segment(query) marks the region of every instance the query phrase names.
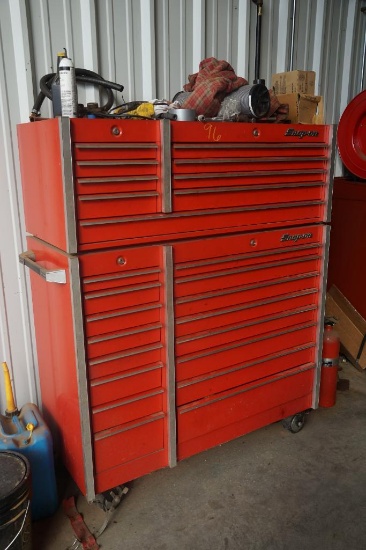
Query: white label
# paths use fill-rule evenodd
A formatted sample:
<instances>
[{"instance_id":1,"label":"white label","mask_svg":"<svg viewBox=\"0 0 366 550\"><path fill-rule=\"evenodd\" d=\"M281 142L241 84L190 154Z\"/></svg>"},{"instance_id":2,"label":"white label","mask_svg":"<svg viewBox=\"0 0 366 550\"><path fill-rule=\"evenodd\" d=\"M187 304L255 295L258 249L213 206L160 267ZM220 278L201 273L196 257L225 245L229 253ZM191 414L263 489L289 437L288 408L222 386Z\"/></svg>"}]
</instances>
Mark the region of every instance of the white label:
<instances>
[{"instance_id":1,"label":"white label","mask_svg":"<svg viewBox=\"0 0 366 550\"><path fill-rule=\"evenodd\" d=\"M74 68L65 68L59 71L60 83L61 106L62 110L62 116L72 118L77 117L77 98L75 80L75 73Z\"/></svg>"}]
</instances>

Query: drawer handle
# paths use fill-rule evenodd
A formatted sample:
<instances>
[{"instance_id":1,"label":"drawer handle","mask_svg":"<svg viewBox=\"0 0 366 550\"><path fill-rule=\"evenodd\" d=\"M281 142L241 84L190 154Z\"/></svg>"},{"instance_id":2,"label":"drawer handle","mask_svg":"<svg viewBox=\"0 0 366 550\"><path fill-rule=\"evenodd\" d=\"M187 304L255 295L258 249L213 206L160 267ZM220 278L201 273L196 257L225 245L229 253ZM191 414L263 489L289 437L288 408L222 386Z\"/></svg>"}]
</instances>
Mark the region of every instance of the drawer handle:
<instances>
[{"instance_id":1,"label":"drawer handle","mask_svg":"<svg viewBox=\"0 0 366 550\"><path fill-rule=\"evenodd\" d=\"M64 284L66 283L66 274L65 270L54 270L50 271L44 268L35 261L36 259L34 252L30 251L25 251L19 255L19 261L24 265L46 280L46 282L50 282Z\"/></svg>"}]
</instances>

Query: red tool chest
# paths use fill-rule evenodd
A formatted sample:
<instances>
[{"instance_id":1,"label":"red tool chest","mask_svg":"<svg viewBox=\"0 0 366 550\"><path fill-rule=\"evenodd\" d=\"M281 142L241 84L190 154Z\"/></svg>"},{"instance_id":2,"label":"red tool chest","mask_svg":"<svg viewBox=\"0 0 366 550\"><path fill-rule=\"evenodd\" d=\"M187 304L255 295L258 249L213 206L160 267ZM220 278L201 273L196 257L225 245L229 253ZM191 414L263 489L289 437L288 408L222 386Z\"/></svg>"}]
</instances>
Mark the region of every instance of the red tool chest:
<instances>
[{"instance_id":1,"label":"red tool chest","mask_svg":"<svg viewBox=\"0 0 366 550\"><path fill-rule=\"evenodd\" d=\"M87 497L147 473L287 416L317 406L319 373L319 343L322 335L323 293L326 278L332 149L332 127L322 126L146 121L52 119L18 126L18 135L29 250L21 255L21 261L30 268L41 387L44 412L55 433L60 434L65 464Z\"/></svg>"}]
</instances>

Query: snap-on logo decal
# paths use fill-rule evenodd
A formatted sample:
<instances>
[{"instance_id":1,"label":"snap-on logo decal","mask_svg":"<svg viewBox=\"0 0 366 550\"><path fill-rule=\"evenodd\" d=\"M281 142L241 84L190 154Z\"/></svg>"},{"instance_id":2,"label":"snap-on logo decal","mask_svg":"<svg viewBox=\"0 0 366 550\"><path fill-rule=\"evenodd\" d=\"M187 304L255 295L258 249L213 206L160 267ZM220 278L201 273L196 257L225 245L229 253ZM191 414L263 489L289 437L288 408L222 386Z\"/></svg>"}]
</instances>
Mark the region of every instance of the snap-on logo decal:
<instances>
[{"instance_id":1,"label":"snap-on logo decal","mask_svg":"<svg viewBox=\"0 0 366 550\"><path fill-rule=\"evenodd\" d=\"M299 139L301 139L306 136L311 137L317 137L319 134L319 132L314 130L308 130L310 131L302 130L296 130L293 128L289 128L284 135L286 136L295 137L299 137Z\"/></svg>"},{"instance_id":2,"label":"snap-on logo decal","mask_svg":"<svg viewBox=\"0 0 366 550\"><path fill-rule=\"evenodd\" d=\"M289 234L285 234L281 237L280 241L282 242L291 241L297 242L297 241L305 239L309 239L313 237L313 234L311 233L304 233L300 234L292 234L294 235Z\"/></svg>"}]
</instances>

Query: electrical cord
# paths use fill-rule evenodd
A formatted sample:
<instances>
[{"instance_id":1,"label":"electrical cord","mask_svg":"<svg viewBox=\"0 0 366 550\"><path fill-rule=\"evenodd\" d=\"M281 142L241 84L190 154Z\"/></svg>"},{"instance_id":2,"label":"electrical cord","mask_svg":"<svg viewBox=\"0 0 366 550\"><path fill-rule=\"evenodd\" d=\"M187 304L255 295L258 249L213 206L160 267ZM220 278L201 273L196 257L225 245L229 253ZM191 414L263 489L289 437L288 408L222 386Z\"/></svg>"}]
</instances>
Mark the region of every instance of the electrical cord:
<instances>
[{"instance_id":1,"label":"electrical cord","mask_svg":"<svg viewBox=\"0 0 366 550\"><path fill-rule=\"evenodd\" d=\"M144 101L130 101L132 102L128 102L118 105L117 105L108 111L108 114L112 114L112 113L117 115L120 114L124 114L130 111L137 109L140 105L144 103ZM117 114L113 112L118 111Z\"/></svg>"},{"instance_id":2,"label":"electrical cord","mask_svg":"<svg viewBox=\"0 0 366 550\"><path fill-rule=\"evenodd\" d=\"M127 112L128 113L118 114L113 114L98 112L92 112L93 115L97 118L118 119L135 119L152 120L151 117L147 117L145 116L134 114L132 115Z\"/></svg>"},{"instance_id":3,"label":"electrical cord","mask_svg":"<svg viewBox=\"0 0 366 550\"><path fill-rule=\"evenodd\" d=\"M110 110L114 102L114 98L112 90L116 90L122 92L125 86L103 79L101 76L94 72L86 69L76 68L75 73L76 83L83 83L92 84L104 88L107 94L107 102L99 109L103 112L106 112ZM52 85L55 81L58 73L50 73L43 76L40 80L40 91L36 99L30 115L39 116L41 107L45 98L52 100Z\"/></svg>"}]
</instances>

